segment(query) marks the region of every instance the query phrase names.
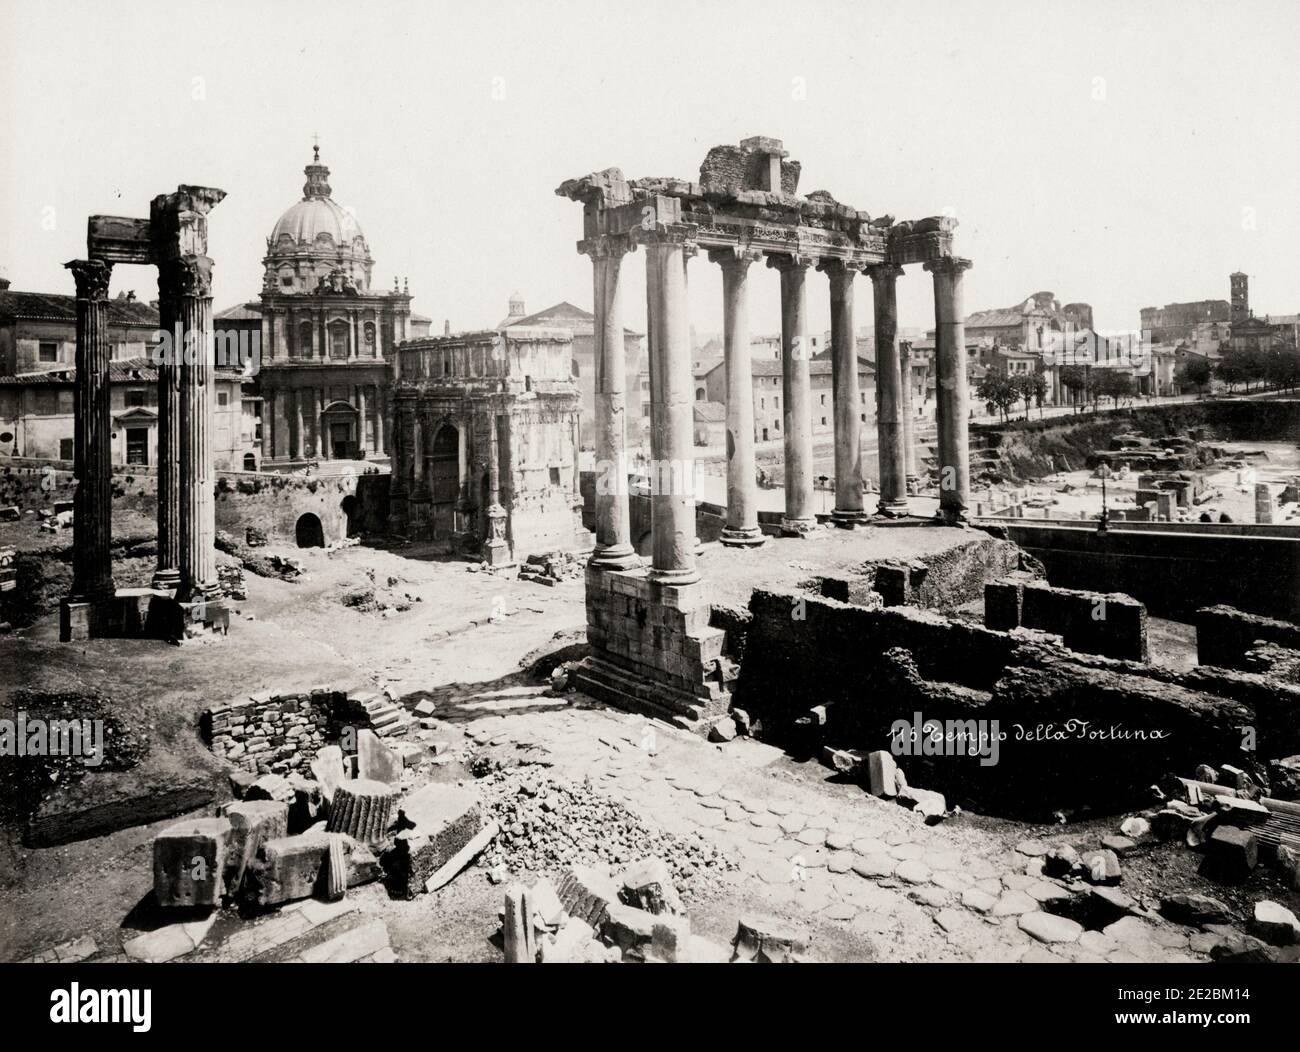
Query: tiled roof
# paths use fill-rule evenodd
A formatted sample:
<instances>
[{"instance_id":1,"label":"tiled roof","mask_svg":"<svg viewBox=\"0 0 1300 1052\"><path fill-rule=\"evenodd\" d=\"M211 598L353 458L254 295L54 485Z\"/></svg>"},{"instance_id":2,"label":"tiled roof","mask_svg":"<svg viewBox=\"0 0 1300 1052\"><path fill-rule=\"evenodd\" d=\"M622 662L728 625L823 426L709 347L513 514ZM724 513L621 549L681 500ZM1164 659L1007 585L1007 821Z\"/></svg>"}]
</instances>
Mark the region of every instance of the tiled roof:
<instances>
[{"instance_id":1,"label":"tiled roof","mask_svg":"<svg viewBox=\"0 0 1300 1052\"><path fill-rule=\"evenodd\" d=\"M497 328L536 326L566 327L566 323L579 325L586 332L594 325L594 315L566 301L562 301L541 311L525 316L504 319ZM641 334L625 327L624 331L626 336L637 336Z\"/></svg>"},{"instance_id":2,"label":"tiled roof","mask_svg":"<svg viewBox=\"0 0 1300 1052\"><path fill-rule=\"evenodd\" d=\"M1024 317L1019 308L1004 308L976 312L967 316L965 324L966 328L1018 327L1023 323Z\"/></svg>"},{"instance_id":3,"label":"tiled roof","mask_svg":"<svg viewBox=\"0 0 1300 1052\"><path fill-rule=\"evenodd\" d=\"M713 423L724 422L726 418L726 407L723 403L708 401L695 401L694 406L694 418L696 422Z\"/></svg>"},{"instance_id":4,"label":"tiled roof","mask_svg":"<svg viewBox=\"0 0 1300 1052\"><path fill-rule=\"evenodd\" d=\"M214 321L228 320L232 321L259 320L262 316L262 311L260 303L256 301L251 301L228 308L215 314Z\"/></svg>"},{"instance_id":5,"label":"tiled roof","mask_svg":"<svg viewBox=\"0 0 1300 1052\"><path fill-rule=\"evenodd\" d=\"M113 360L109 363L109 383L158 383L158 369L154 362L146 357L136 357L131 359ZM73 367L45 371L24 373L11 376L0 376L0 384L7 385L35 386L48 385L57 386L70 385L75 382L76 371ZM215 373L216 377L225 380L237 379L241 375L237 370L217 369Z\"/></svg>"},{"instance_id":6,"label":"tiled roof","mask_svg":"<svg viewBox=\"0 0 1300 1052\"><path fill-rule=\"evenodd\" d=\"M16 319L67 321L76 322L76 296L11 290L1 290L0 295L0 321ZM136 300L116 299L107 299L110 324L156 327L159 319L157 310L145 303Z\"/></svg>"}]
</instances>

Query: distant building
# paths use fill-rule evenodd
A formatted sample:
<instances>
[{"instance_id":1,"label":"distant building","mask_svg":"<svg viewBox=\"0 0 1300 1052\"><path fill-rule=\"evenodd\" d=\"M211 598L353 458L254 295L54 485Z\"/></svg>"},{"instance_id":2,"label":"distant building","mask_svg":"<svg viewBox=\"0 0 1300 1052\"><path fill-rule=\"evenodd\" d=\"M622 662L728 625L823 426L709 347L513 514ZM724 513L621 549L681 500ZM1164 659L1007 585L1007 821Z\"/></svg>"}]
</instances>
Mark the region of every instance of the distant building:
<instances>
[{"instance_id":1,"label":"distant building","mask_svg":"<svg viewBox=\"0 0 1300 1052\"><path fill-rule=\"evenodd\" d=\"M1176 343L1190 338L1197 327L1205 323L1226 323L1230 321L1231 307L1227 300L1207 300L1167 304L1163 307L1147 307L1140 310L1141 328L1152 343Z\"/></svg>"},{"instance_id":2,"label":"distant building","mask_svg":"<svg viewBox=\"0 0 1300 1052\"><path fill-rule=\"evenodd\" d=\"M581 400L581 449L595 449L595 396L594 315L566 301L562 301L536 313L526 314L523 299L517 291L510 297L508 314L497 326L498 331L508 331L514 328L543 328L564 330L572 336L572 367ZM627 442L635 445L640 439L638 422L642 419L643 397L648 398L638 382L642 368L644 340L641 334L625 328L624 337L626 409L625 413Z\"/></svg>"}]
</instances>

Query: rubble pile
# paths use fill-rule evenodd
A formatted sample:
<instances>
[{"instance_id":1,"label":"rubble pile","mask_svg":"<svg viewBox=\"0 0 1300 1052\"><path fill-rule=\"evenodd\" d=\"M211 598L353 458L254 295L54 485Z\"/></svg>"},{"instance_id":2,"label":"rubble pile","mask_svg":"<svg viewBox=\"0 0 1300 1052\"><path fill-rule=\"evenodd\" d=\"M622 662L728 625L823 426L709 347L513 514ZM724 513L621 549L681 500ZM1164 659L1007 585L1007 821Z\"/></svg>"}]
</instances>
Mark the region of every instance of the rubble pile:
<instances>
[{"instance_id":1,"label":"rubble pile","mask_svg":"<svg viewBox=\"0 0 1300 1052\"><path fill-rule=\"evenodd\" d=\"M243 568L261 577L291 581L305 573L302 563L290 557L273 554L264 554L253 551L251 545L240 542L226 532L218 530L215 537L215 545L219 551L238 559Z\"/></svg>"},{"instance_id":2,"label":"rubble pile","mask_svg":"<svg viewBox=\"0 0 1300 1052\"><path fill-rule=\"evenodd\" d=\"M227 598L238 601L247 601L246 581L242 565L238 563L222 563L217 568L218 579L221 589Z\"/></svg>"},{"instance_id":3,"label":"rubble pile","mask_svg":"<svg viewBox=\"0 0 1300 1052\"><path fill-rule=\"evenodd\" d=\"M552 587L565 580L582 579L584 572L584 564L575 553L567 551L556 551L547 553L529 555L519 570L517 579Z\"/></svg>"},{"instance_id":4,"label":"rubble pile","mask_svg":"<svg viewBox=\"0 0 1300 1052\"><path fill-rule=\"evenodd\" d=\"M680 836L650 827L631 811L594 789L589 783L567 783L526 770L490 774L479 782L489 811L502 830L494 846L481 857L480 865L493 869L499 866L512 873L554 874L576 865L626 865L650 853L665 860L675 885L689 898L700 898L716 888L724 872L735 868L734 863L699 834Z\"/></svg>"},{"instance_id":5,"label":"rubble pile","mask_svg":"<svg viewBox=\"0 0 1300 1052\"><path fill-rule=\"evenodd\" d=\"M873 795L883 799L892 799L922 816L926 824L936 824L944 820L949 813L945 796L940 792L923 789L909 785L903 770L889 751L879 750L868 753L850 749L841 749L825 746L822 753L823 762L843 774L861 780Z\"/></svg>"},{"instance_id":6,"label":"rubble pile","mask_svg":"<svg viewBox=\"0 0 1300 1052\"><path fill-rule=\"evenodd\" d=\"M665 859L651 854L616 872L604 864L572 866L554 883L543 875L530 886L515 884L506 889L503 908L499 914L502 943L507 963L794 963L806 960L807 938L803 932L773 918L742 917L730 949L693 933Z\"/></svg>"}]
</instances>

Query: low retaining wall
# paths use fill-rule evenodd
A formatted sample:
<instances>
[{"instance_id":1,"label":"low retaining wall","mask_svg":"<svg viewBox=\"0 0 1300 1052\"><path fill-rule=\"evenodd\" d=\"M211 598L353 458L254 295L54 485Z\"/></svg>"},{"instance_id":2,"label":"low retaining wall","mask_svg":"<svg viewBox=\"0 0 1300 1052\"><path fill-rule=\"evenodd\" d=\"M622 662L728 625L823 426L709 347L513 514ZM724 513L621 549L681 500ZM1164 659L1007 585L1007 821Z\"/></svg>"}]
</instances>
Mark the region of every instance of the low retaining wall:
<instances>
[{"instance_id":1,"label":"low retaining wall","mask_svg":"<svg viewBox=\"0 0 1300 1052\"><path fill-rule=\"evenodd\" d=\"M1247 655L1254 647L1257 640L1300 651L1300 625L1289 622L1246 613L1225 605L1197 609L1195 617L1198 661L1201 665L1244 670L1252 667ZM1293 583L1293 589L1300 586Z\"/></svg>"},{"instance_id":2,"label":"low retaining wall","mask_svg":"<svg viewBox=\"0 0 1300 1052\"><path fill-rule=\"evenodd\" d=\"M1055 587L1044 582L1005 580L987 584L985 588L985 626L1002 631L1023 627L1060 635L1069 650L1143 662L1148 660L1147 613L1143 604L1122 593L1104 593Z\"/></svg>"},{"instance_id":3,"label":"low retaining wall","mask_svg":"<svg viewBox=\"0 0 1300 1052\"><path fill-rule=\"evenodd\" d=\"M279 694L266 692L206 710L201 717L201 733L215 754L251 772L263 773L305 769L325 742L335 695L331 690Z\"/></svg>"}]
</instances>

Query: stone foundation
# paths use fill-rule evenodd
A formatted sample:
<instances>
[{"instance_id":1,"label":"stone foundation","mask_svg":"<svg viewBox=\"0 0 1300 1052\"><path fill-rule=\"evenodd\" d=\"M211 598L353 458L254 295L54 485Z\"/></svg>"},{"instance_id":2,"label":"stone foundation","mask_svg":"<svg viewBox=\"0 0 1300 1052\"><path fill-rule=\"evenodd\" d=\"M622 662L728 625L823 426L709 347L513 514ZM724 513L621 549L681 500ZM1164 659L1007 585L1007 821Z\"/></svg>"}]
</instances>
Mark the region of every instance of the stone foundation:
<instances>
[{"instance_id":1,"label":"stone foundation","mask_svg":"<svg viewBox=\"0 0 1300 1052\"><path fill-rule=\"evenodd\" d=\"M586 575L587 634L594 653L577 671L575 681L579 690L617 707L660 717L692 730L707 731L708 723L728 712L730 694L722 659L725 631L710 626L710 608L705 584L663 585L651 581L646 570L604 571L588 568Z\"/></svg>"},{"instance_id":2,"label":"stone foundation","mask_svg":"<svg viewBox=\"0 0 1300 1052\"><path fill-rule=\"evenodd\" d=\"M204 738L214 753L251 772L261 773L306 770L324 742L331 712L332 692L318 692L277 694L263 693L209 709L202 716L201 727Z\"/></svg>"},{"instance_id":3,"label":"stone foundation","mask_svg":"<svg viewBox=\"0 0 1300 1052\"><path fill-rule=\"evenodd\" d=\"M1290 622L1246 613L1226 605L1219 605L1196 610L1196 620L1198 662L1203 665L1234 669L1250 669L1247 654L1259 640L1290 649L1300 650L1300 625Z\"/></svg>"},{"instance_id":4,"label":"stone foundation","mask_svg":"<svg viewBox=\"0 0 1300 1052\"><path fill-rule=\"evenodd\" d=\"M1061 636L1069 650L1137 661L1148 661L1147 614L1144 606L1127 595L1076 590L1054 587L1045 582L1006 579L985 585L985 623L987 627L1003 631L1023 627Z\"/></svg>"}]
</instances>

